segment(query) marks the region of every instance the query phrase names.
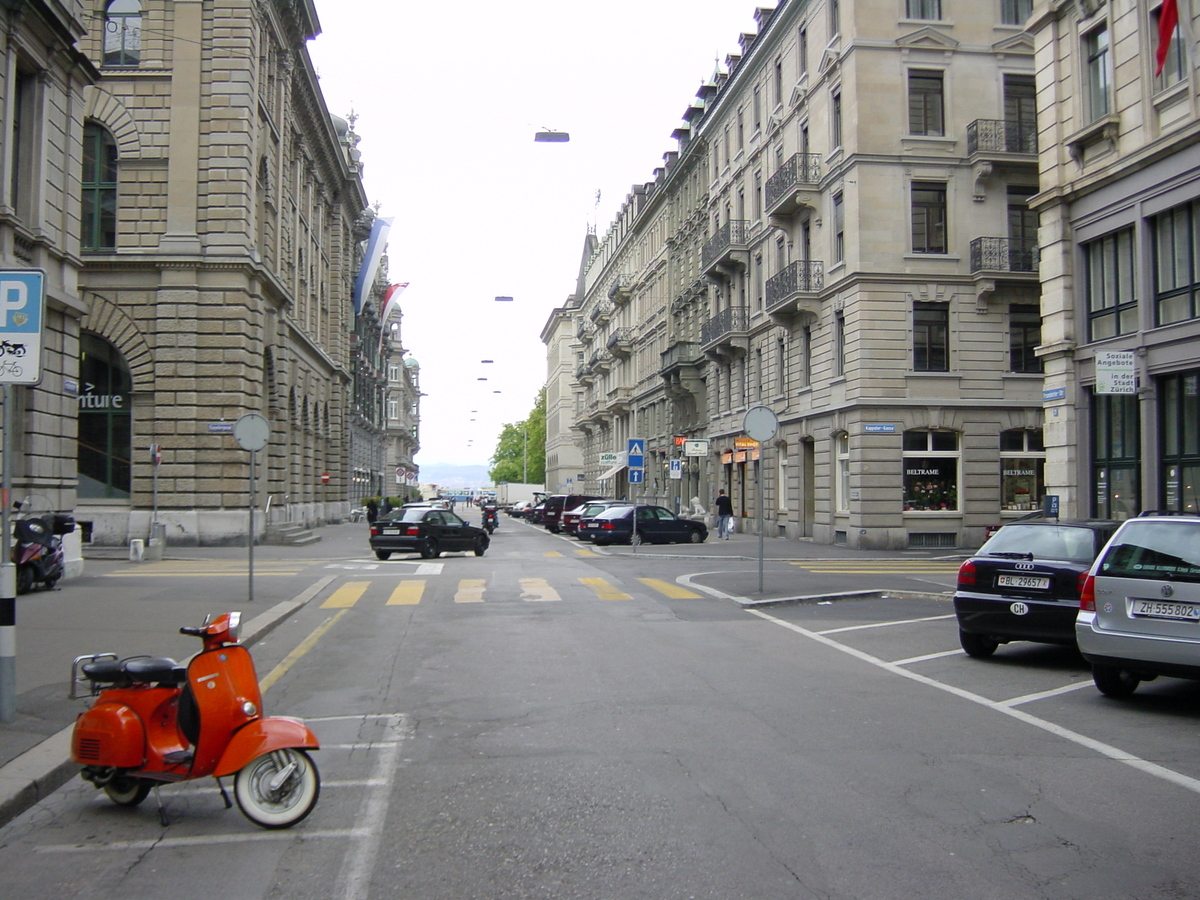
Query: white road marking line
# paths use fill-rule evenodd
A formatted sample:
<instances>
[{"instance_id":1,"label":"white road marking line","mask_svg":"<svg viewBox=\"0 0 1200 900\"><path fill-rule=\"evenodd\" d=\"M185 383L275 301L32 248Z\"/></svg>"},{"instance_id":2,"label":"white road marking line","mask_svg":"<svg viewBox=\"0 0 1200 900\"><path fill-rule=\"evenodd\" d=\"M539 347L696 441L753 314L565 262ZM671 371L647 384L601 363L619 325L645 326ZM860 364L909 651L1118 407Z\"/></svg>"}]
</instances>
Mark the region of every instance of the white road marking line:
<instances>
[{"instance_id":1,"label":"white road marking line","mask_svg":"<svg viewBox=\"0 0 1200 900\"><path fill-rule=\"evenodd\" d=\"M930 660L954 656L964 655L964 651L959 648L954 650L946 651L935 653L894 661L892 665L902 666Z\"/></svg>"},{"instance_id":2,"label":"white road marking line","mask_svg":"<svg viewBox=\"0 0 1200 900\"><path fill-rule=\"evenodd\" d=\"M357 839L370 837L364 828L320 830L308 830L297 828L290 830L278 830L247 832L189 837L164 838L149 840L111 842L107 843L43 845L32 847L33 851L39 853L54 853L144 851L211 845L241 843L253 841L278 841L289 840L301 843L311 840L330 839Z\"/></svg>"},{"instance_id":3,"label":"white road marking line","mask_svg":"<svg viewBox=\"0 0 1200 900\"><path fill-rule=\"evenodd\" d=\"M905 620L897 620L844 627L819 631L814 633L823 635L836 634L846 632L919 623L956 618L954 614L950 614Z\"/></svg>"},{"instance_id":4,"label":"white road marking line","mask_svg":"<svg viewBox=\"0 0 1200 900\"><path fill-rule=\"evenodd\" d=\"M829 638L821 634L772 616L759 610L746 610L751 614L881 669L998 712L1160 779L1200 794L1200 780L1139 757L1113 746L1011 707L1000 701L993 701L969 691L942 683Z\"/></svg>"},{"instance_id":5,"label":"white road marking line","mask_svg":"<svg viewBox=\"0 0 1200 900\"><path fill-rule=\"evenodd\" d=\"M1073 692L1082 689L1095 686L1090 680L1085 682L1074 683L1057 688L1009 699L1004 701L1000 701L1000 705L1010 707L1042 699Z\"/></svg>"}]
</instances>

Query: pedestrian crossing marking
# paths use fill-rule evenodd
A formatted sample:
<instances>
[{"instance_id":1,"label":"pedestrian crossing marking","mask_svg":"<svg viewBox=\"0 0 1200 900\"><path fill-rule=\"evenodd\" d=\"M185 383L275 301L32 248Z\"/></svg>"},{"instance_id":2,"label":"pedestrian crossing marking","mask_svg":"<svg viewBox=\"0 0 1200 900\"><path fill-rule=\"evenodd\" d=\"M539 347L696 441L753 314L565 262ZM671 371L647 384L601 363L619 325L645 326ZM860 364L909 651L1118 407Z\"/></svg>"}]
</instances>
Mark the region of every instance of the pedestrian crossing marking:
<instances>
[{"instance_id":1,"label":"pedestrian crossing marking","mask_svg":"<svg viewBox=\"0 0 1200 900\"><path fill-rule=\"evenodd\" d=\"M415 605L419 603L426 585L425 580L412 580L401 582L392 592L385 605Z\"/></svg>"},{"instance_id":2,"label":"pedestrian crossing marking","mask_svg":"<svg viewBox=\"0 0 1200 900\"><path fill-rule=\"evenodd\" d=\"M544 578L521 578L520 582L522 589L522 600L535 602L544 601L561 601L561 597Z\"/></svg>"},{"instance_id":3,"label":"pedestrian crossing marking","mask_svg":"<svg viewBox=\"0 0 1200 900\"><path fill-rule=\"evenodd\" d=\"M658 579L648 578L639 578L638 580L649 587L661 593L665 596L672 599L702 599L701 595L697 594L678 585Z\"/></svg>"},{"instance_id":4,"label":"pedestrian crossing marking","mask_svg":"<svg viewBox=\"0 0 1200 900\"><path fill-rule=\"evenodd\" d=\"M370 586L372 582L361 581L357 582L349 582L335 590L320 607L324 609L335 609L348 608L354 606Z\"/></svg>"},{"instance_id":5,"label":"pedestrian crossing marking","mask_svg":"<svg viewBox=\"0 0 1200 900\"><path fill-rule=\"evenodd\" d=\"M610 600L629 600L633 599L630 595L620 591L603 578L587 577L580 577L580 582L594 591L599 599Z\"/></svg>"},{"instance_id":6,"label":"pedestrian crossing marking","mask_svg":"<svg viewBox=\"0 0 1200 900\"><path fill-rule=\"evenodd\" d=\"M484 601L483 595L486 582L486 579L461 579L458 584L458 589L454 596L454 602L459 603L471 603Z\"/></svg>"},{"instance_id":7,"label":"pedestrian crossing marking","mask_svg":"<svg viewBox=\"0 0 1200 900\"><path fill-rule=\"evenodd\" d=\"M590 549L584 548L579 548L575 550L576 555L580 557L597 557L601 555Z\"/></svg>"},{"instance_id":8,"label":"pedestrian crossing marking","mask_svg":"<svg viewBox=\"0 0 1200 900\"><path fill-rule=\"evenodd\" d=\"M560 552L556 551L546 551L542 554L548 558L560 558L564 555Z\"/></svg>"}]
</instances>

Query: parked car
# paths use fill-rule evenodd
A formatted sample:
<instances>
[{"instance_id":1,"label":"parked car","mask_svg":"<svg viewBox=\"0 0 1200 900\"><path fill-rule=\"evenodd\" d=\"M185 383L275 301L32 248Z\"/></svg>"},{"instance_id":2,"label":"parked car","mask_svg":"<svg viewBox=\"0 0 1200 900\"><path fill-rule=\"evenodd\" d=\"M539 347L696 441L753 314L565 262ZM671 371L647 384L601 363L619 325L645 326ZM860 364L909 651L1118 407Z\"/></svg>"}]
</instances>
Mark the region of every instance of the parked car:
<instances>
[{"instance_id":1,"label":"parked car","mask_svg":"<svg viewBox=\"0 0 1200 900\"><path fill-rule=\"evenodd\" d=\"M609 508L586 520L580 529L580 535L596 544L627 543L631 544L684 542L701 543L707 539L707 528L703 522L679 517L666 508L650 505L622 505Z\"/></svg>"},{"instance_id":2,"label":"parked car","mask_svg":"<svg viewBox=\"0 0 1200 900\"><path fill-rule=\"evenodd\" d=\"M546 498L543 505L540 522L550 533L558 533L561 529L561 516L564 510L574 508L585 500L602 499L594 495L583 495L569 494L567 495L552 495Z\"/></svg>"},{"instance_id":3,"label":"parked car","mask_svg":"<svg viewBox=\"0 0 1200 900\"><path fill-rule=\"evenodd\" d=\"M1076 628L1077 643L1083 656L1092 666L1094 684L1105 695L1118 698L1130 696L1142 681L1150 681L1161 675L1200 680L1200 516L1150 513L1124 522L1099 556L1084 584Z\"/></svg>"},{"instance_id":4,"label":"parked car","mask_svg":"<svg viewBox=\"0 0 1200 900\"><path fill-rule=\"evenodd\" d=\"M533 524L542 524L542 517L545 507L545 501L541 501L527 508L524 516L525 520Z\"/></svg>"},{"instance_id":5,"label":"parked car","mask_svg":"<svg viewBox=\"0 0 1200 900\"><path fill-rule=\"evenodd\" d=\"M516 502L509 506L504 508L506 513L511 517L517 518L521 518L532 505L531 501L526 501L522 500Z\"/></svg>"},{"instance_id":6,"label":"parked car","mask_svg":"<svg viewBox=\"0 0 1200 900\"><path fill-rule=\"evenodd\" d=\"M615 506L630 505L628 501L610 500L589 500L581 503L574 508L563 512L560 523L560 528L563 533L578 536L579 527L583 519L593 517L604 510Z\"/></svg>"},{"instance_id":7,"label":"parked car","mask_svg":"<svg viewBox=\"0 0 1200 900\"><path fill-rule=\"evenodd\" d=\"M419 553L423 559L437 558L443 551L473 551L476 556L483 556L489 545L489 536L485 530L471 525L449 510L426 506L407 506L378 519L370 528L370 546L379 560L387 560L393 552Z\"/></svg>"},{"instance_id":8,"label":"parked car","mask_svg":"<svg viewBox=\"0 0 1200 900\"><path fill-rule=\"evenodd\" d=\"M1065 645L1075 644L1075 619L1080 603L1080 588L1094 560L1121 523L1110 520L1059 520L1027 519L1005 525L960 567L954 601L961 645L967 654L978 659L991 656L1000 644L1016 640Z\"/></svg>"}]
</instances>

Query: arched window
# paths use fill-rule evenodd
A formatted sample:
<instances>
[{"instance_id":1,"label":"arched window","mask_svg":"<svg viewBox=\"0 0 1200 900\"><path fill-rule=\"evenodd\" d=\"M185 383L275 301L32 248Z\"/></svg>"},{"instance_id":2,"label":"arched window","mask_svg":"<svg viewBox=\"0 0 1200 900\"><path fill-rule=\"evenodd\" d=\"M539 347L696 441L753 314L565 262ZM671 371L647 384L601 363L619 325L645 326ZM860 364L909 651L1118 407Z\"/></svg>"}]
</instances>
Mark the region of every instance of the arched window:
<instances>
[{"instance_id":1,"label":"arched window","mask_svg":"<svg viewBox=\"0 0 1200 900\"><path fill-rule=\"evenodd\" d=\"M79 395L78 438L77 460L80 498L105 499L129 499L131 491L131 458L132 436L131 421L132 381L123 357L115 347L100 337L85 332L80 335L80 383L84 391Z\"/></svg>"},{"instance_id":2,"label":"arched window","mask_svg":"<svg viewBox=\"0 0 1200 900\"><path fill-rule=\"evenodd\" d=\"M103 65L108 66L135 67L139 65L141 53L141 5L139 0L113 0L106 6L104 24L104 50Z\"/></svg>"},{"instance_id":3,"label":"arched window","mask_svg":"<svg viewBox=\"0 0 1200 900\"><path fill-rule=\"evenodd\" d=\"M117 152L116 143L111 133L101 125L90 122L84 126L84 162L82 178L82 203L81 246L83 250L112 250L116 248L117 195Z\"/></svg>"}]
</instances>

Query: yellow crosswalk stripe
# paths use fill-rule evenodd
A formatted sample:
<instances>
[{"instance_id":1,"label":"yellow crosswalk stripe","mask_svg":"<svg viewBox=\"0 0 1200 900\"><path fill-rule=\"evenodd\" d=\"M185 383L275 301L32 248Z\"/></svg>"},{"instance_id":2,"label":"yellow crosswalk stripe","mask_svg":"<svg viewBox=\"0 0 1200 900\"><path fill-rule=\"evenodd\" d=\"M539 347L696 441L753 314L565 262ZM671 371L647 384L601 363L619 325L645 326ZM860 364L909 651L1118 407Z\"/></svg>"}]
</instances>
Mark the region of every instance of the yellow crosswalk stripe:
<instances>
[{"instance_id":1,"label":"yellow crosswalk stripe","mask_svg":"<svg viewBox=\"0 0 1200 900\"><path fill-rule=\"evenodd\" d=\"M639 581L655 590L672 599L702 599L701 595L697 594L678 585L658 579L646 578L638 578Z\"/></svg>"},{"instance_id":2,"label":"yellow crosswalk stripe","mask_svg":"<svg viewBox=\"0 0 1200 900\"><path fill-rule=\"evenodd\" d=\"M424 580L401 581L393 591L387 601L386 605L415 605L419 603L426 585Z\"/></svg>"},{"instance_id":3,"label":"yellow crosswalk stripe","mask_svg":"<svg viewBox=\"0 0 1200 900\"><path fill-rule=\"evenodd\" d=\"M348 582L337 590L322 604L320 608L348 608L354 606L370 586L372 582L361 581L359 582Z\"/></svg>"},{"instance_id":4,"label":"yellow crosswalk stripe","mask_svg":"<svg viewBox=\"0 0 1200 900\"><path fill-rule=\"evenodd\" d=\"M542 601L560 601L561 597L549 584L545 579L537 578L521 578L520 582L522 590L522 600L535 602Z\"/></svg>"},{"instance_id":5,"label":"yellow crosswalk stripe","mask_svg":"<svg viewBox=\"0 0 1200 900\"><path fill-rule=\"evenodd\" d=\"M548 558L560 558L564 555L560 552L556 551L544 551L543 555Z\"/></svg>"},{"instance_id":6,"label":"yellow crosswalk stripe","mask_svg":"<svg viewBox=\"0 0 1200 900\"><path fill-rule=\"evenodd\" d=\"M584 548L577 548L575 551L576 555L582 557L597 557L601 555L590 549Z\"/></svg>"},{"instance_id":7,"label":"yellow crosswalk stripe","mask_svg":"<svg viewBox=\"0 0 1200 900\"><path fill-rule=\"evenodd\" d=\"M626 600L634 599L628 594L620 591L603 578L597 578L581 577L579 581L594 591L599 599Z\"/></svg>"},{"instance_id":8,"label":"yellow crosswalk stripe","mask_svg":"<svg viewBox=\"0 0 1200 900\"><path fill-rule=\"evenodd\" d=\"M483 598L484 588L486 583L486 579L463 579L459 581L458 588L454 596L454 602L461 603L483 602Z\"/></svg>"}]
</instances>

